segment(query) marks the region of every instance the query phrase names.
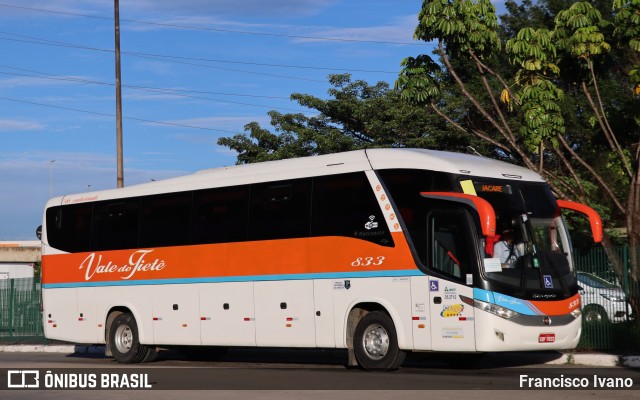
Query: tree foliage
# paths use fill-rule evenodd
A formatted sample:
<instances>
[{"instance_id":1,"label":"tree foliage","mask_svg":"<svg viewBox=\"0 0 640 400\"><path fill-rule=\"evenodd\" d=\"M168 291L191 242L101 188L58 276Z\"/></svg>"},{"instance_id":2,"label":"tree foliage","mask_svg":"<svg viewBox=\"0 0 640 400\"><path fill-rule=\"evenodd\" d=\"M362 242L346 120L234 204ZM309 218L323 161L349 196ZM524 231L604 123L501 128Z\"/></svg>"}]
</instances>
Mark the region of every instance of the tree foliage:
<instances>
[{"instance_id":1,"label":"tree foliage","mask_svg":"<svg viewBox=\"0 0 640 400\"><path fill-rule=\"evenodd\" d=\"M556 48L552 40L552 33L545 29L522 28L515 38L509 40L506 45L506 51L511 57L512 63L519 67L514 76L515 83L519 88L516 94L517 100L521 107L522 124L520 133L529 152L536 152L543 142L550 141L553 146L557 147L556 136L565 133L564 121L561 115L561 108L559 104L563 98L564 92L556 86L552 79L557 76L559 69L555 63L556 55Z\"/></svg>"},{"instance_id":2,"label":"tree foliage","mask_svg":"<svg viewBox=\"0 0 640 400\"><path fill-rule=\"evenodd\" d=\"M322 99L311 95L296 93L291 95L291 99L318 113L315 117L304 114L283 114L276 111L269 112L273 132L253 122L245 126L246 133L219 139L218 144L228 147L238 152L238 163L247 163L338 152L373 147L398 147L443 148L460 151L472 143L470 139L452 131L443 120L424 108L402 100L398 91L391 89L385 81L371 85L361 80L352 81L350 74L338 74L329 76L329 99Z\"/></svg>"},{"instance_id":3,"label":"tree foliage","mask_svg":"<svg viewBox=\"0 0 640 400\"><path fill-rule=\"evenodd\" d=\"M613 7L616 12L615 21L615 32L628 47L632 52L634 61L628 71L631 81L636 85L634 91L636 95L640 95L640 0L614 0Z\"/></svg>"}]
</instances>

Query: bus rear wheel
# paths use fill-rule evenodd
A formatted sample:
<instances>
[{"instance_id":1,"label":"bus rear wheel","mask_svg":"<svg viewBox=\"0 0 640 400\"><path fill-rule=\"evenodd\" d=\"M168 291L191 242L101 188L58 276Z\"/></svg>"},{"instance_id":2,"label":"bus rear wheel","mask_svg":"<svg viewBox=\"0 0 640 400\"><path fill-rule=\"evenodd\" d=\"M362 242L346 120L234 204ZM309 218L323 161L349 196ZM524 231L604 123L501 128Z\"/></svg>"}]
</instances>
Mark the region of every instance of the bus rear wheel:
<instances>
[{"instance_id":1,"label":"bus rear wheel","mask_svg":"<svg viewBox=\"0 0 640 400\"><path fill-rule=\"evenodd\" d=\"M354 333L354 353L359 365L366 370L381 370L385 371L396 370L405 359L406 353L399 349L395 327L392 320L386 313L379 311L374 311L365 315L359 322Z\"/></svg>"},{"instance_id":2,"label":"bus rear wheel","mask_svg":"<svg viewBox=\"0 0 640 400\"><path fill-rule=\"evenodd\" d=\"M127 364L146 362L150 362L156 359L157 353L155 348L143 345L139 342L138 329L135 319L131 314L124 313L119 315L113 320L109 333L109 347L114 358L117 362Z\"/></svg>"}]
</instances>

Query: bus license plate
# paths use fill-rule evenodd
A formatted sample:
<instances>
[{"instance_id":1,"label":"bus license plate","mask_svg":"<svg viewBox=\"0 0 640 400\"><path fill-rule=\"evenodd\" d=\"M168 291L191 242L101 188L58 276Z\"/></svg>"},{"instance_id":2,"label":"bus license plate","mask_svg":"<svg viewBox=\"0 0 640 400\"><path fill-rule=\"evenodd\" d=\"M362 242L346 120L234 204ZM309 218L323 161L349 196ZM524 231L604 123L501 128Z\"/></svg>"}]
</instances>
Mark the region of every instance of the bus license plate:
<instances>
[{"instance_id":1,"label":"bus license plate","mask_svg":"<svg viewBox=\"0 0 640 400\"><path fill-rule=\"evenodd\" d=\"M549 333L551 334L540 334L538 339L539 343L554 343L555 341L555 334L553 333Z\"/></svg>"}]
</instances>

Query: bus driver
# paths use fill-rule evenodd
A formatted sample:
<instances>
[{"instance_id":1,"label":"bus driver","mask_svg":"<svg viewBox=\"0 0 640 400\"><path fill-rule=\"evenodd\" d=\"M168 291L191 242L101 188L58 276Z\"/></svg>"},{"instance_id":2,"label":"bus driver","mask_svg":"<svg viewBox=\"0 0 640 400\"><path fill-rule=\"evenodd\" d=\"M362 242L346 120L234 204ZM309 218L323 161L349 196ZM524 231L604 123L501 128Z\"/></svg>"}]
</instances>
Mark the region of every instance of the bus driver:
<instances>
[{"instance_id":1,"label":"bus driver","mask_svg":"<svg viewBox=\"0 0 640 400\"><path fill-rule=\"evenodd\" d=\"M513 230L509 229L505 229L502 233L500 241L495 244L494 251L494 257L499 258L503 269L506 268L514 268L517 259L522 256L520 249L514 243L514 234Z\"/></svg>"}]
</instances>

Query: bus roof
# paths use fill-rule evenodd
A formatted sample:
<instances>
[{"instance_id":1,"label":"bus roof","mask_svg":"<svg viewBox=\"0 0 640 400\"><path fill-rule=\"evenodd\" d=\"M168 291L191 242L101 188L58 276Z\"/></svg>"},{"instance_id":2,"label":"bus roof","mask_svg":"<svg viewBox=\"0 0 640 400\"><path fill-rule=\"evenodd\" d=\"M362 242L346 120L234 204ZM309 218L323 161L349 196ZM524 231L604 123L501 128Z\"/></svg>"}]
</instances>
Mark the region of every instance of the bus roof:
<instances>
[{"instance_id":1,"label":"bus roof","mask_svg":"<svg viewBox=\"0 0 640 400\"><path fill-rule=\"evenodd\" d=\"M199 171L193 174L169 179L134 185L123 188L68 195L51 199L47 206L70 204L154 194L247 184L261 182L300 178L370 170L393 169L420 169L491 178L512 179L527 181L544 182L537 173L522 167L488 158L467 154L420 149L391 148L393 149L370 149L323 155L216 168Z\"/></svg>"}]
</instances>

